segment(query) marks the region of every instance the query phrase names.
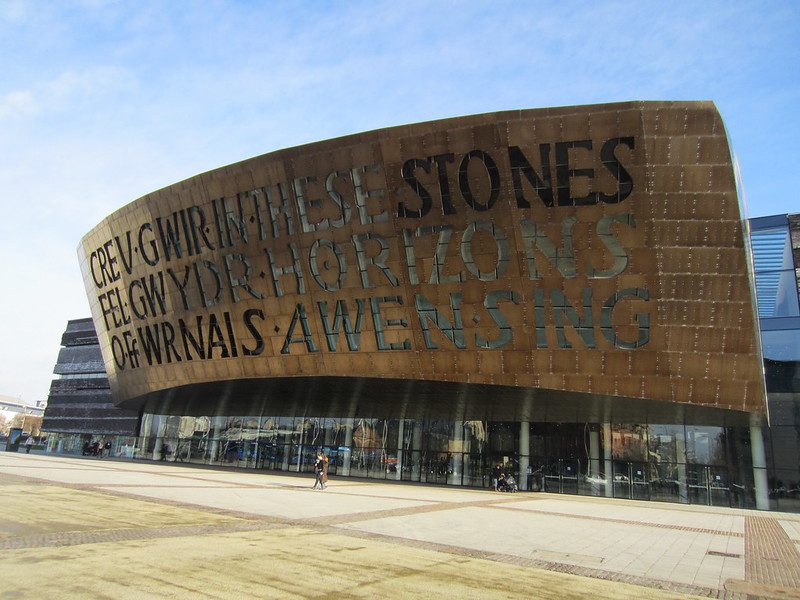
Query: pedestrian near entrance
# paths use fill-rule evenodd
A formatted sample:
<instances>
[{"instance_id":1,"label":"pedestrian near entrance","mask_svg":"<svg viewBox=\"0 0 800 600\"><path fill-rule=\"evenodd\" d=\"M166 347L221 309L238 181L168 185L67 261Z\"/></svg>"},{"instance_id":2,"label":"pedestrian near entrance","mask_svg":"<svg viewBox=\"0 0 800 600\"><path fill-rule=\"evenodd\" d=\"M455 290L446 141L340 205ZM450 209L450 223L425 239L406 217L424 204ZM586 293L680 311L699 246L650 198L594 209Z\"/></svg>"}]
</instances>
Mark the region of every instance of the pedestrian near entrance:
<instances>
[{"instance_id":1,"label":"pedestrian near entrance","mask_svg":"<svg viewBox=\"0 0 800 600\"><path fill-rule=\"evenodd\" d=\"M33 437L29 435L25 442L26 453L29 454L34 442Z\"/></svg>"},{"instance_id":2,"label":"pedestrian near entrance","mask_svg":"<svg viewBox=\"0 0 800 600\"><path fill-rule=\"evenodd\" d=\"M503 468L501 464L497 463L494 468L493 471L492 484L495 491L499 490L500 483L503 476Z\"/></svg>"},{"instance_id":3,"label":"pedestrian near entrance","mask_svg":"<svg viewBox=\"0 0 800 600\"><path fill-rule=\"evenodd\" d=\"M317 489L318 484L321 490L325 490L325 481L327 477L326 473L327 469L326 464L326 458L323 452L320 450L317 454L314 466L315 470L315 482L312 489Z\"/></svg>"}]
</instances>

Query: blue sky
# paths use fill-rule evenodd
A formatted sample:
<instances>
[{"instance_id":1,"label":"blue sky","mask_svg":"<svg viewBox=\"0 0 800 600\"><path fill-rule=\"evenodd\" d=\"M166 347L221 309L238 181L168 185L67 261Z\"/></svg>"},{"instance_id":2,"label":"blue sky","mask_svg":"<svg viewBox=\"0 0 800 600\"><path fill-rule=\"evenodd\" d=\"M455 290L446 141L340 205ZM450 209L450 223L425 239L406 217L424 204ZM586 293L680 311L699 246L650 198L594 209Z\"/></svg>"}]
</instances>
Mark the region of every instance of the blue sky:
<instances>
[{"instance_id":1,"label":"blue sky","mask_svg":"<svg viewBox=\"0 0 800 600\"><path fill-rule=\"evenodd\" d=\"M714 100L723 116L740 162L750 216L799 211L800 2L791 2L307 2L109 2L101 0L58 2L0 0L0 253L1 308L4 324L0 354L0 395L20 396L29 402L46 397L66 320L89 315L75 253L79 238L111 212L141 195L198 173L280 148L392 125L481 112L627 100Z\"/></svg>"}]
</instances>

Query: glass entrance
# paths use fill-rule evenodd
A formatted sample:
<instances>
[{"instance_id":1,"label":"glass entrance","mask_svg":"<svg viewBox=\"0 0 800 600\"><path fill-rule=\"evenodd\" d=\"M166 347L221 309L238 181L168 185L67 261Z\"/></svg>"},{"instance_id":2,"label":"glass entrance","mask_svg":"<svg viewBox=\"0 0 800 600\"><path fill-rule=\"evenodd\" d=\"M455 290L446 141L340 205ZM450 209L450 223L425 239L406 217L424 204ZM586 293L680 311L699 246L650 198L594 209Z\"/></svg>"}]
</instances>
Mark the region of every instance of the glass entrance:
<instances>
[{"instance_id":1,"label":"glass entrance","mask_svg":"<svg viewBox=\"0 0 800 600\"><path fill-rule=\"evenodd\" d=\"M623 461L613 461L613 496L616 498L631 498L631 482L630 463Z\"/></svg>"},{"instance_id":2,"label":"glass entrance","mask_svg":"<svg viewBox=\"0 0 800 600\"><path fill-rule=\"evenodd\" d=\"M646 463L630 463L630 471L631 475L630 479L631 483L631 498L639 500L650 500L650 485L647 474Z\"/></svg>"},{"instance_id":3,"label":"glass entrance","mask_svg":"<svg viewBox=\"0 0 800 600\"><path fill-rule=\"evenodd\" d=\"M544 491L554 493L577 494L580 475L580 465L578 460L570 459L549 459L545 464L543 468L544 476Z\"/></svg>"},{"instance_id":4,"label":"glass entrance","mask_svg":"<svg viewBox=\"0 0 800 600\"><path fill-rule=\"evenodd\" d=\"M731 506L731 492L728 471L724 467L690 464L687 467L687 486L689 503L716 506Z\"/></svg>"},{"instance_id":5,"label":"glass entrance","mask_svg":"<svg viewBox=\"0 0 800 600\"><path fill-rule=\"evenodd\" d=\"M727 469L720 467L708 467L709 471L709 494L711 506L731 506L731 493L729 477Z\"/></svg>"},{"instance_id":6,"label":"glass entrance","mask_svg":"<svg viewBox=\"0 0 800 600\"><path fill-rule=\"evenodd\" d=\"M614 461L613 466L613 494L615 498L627 498L641 500L650 500L651 496L650 482L648 477L647 464L642 462Z\"/></svg>"}]
</instances>

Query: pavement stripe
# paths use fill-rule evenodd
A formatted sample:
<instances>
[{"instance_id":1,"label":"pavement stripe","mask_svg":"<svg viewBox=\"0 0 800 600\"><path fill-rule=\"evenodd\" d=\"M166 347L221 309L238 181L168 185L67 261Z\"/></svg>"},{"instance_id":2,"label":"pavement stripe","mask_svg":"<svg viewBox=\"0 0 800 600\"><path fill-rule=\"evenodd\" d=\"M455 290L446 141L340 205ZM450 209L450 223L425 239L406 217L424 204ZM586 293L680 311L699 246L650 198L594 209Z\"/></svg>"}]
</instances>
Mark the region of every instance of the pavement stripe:
<instances>
[{"instance_id":1,"label":"pavement stripe","mask_svg":"<svg viewBox=\"0 0 800 600\"><path fill-rule=\"evenodd\" d=\"M72 546L78 545L110 542L203 535L210 535L280 528L285 528L286 524L273 522L269 520L250 520L213 524L168 526L153 528L132 528L85 531L67 531L0 538L0 550L17 550L33 548Z\"/></svg>"},{"instance_id":2,"label":"pavement stripe","mask_svg":"<svg viewBox=\"0 0 800 600\"><path fill-rule=\"evenodd\" d=\"M583 515L572 513L565 513L535 509L528 509L516 507L502 506L496 506L500 509L565 518L584 519L589 521L615 523L621 524L691 532L732 537L744 537L743 533L726 530L718 530L661 523L596 516Z\"/></svg>"},{"instance_id":3,"label":"pavement stripe","mask_svg":"<svg viewBox=\"0 0 800 600\"><path fill-rule=\"evenodd\" d=\"M527 501L525 497L520 498L512 497L507 499L492 498L483 500L455 502L441 502L417 506L396 508L362 512L340 515L335 517L338 524L352 523L394 517L434 512L453 510L470 507L478 507L493 508L502 503L506 503Z\"/></svg>"}]
</instances>

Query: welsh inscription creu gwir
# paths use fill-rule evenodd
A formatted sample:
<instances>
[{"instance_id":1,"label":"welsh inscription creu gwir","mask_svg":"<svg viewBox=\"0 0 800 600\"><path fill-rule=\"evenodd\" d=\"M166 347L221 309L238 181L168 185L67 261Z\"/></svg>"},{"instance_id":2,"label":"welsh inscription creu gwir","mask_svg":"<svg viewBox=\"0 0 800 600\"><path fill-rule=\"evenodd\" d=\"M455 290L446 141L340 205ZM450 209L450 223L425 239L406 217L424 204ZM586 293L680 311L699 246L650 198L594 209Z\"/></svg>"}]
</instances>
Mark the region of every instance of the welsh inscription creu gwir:
<instances>
[{"instance_id":1,"label":"welsh inscription creu gwir","mask_svg":"<svg viewBox=\"0 0 800 600\"><path fill-rule=\"evenodd\" d=\"M250 309L235 315L210 311L223 300L234 304L244 299L305 293L309 285L335 294L350 269L357 266L364 291L379 285L399 287L403 281L413 286L458 284L472 279L500 283L509 264L509 234L485 218L472 222L462 232L447 224L424 227L404 227L396 248L379 234L368 231L371 225L391 219L389 211L369 212L368 202L387 198L385 186L367 189L363 173L381 174L381 165L364 165L346 172L334 171L321 176L309 175L211 200L211 215L197 204L154 219L107 240L90 253L89 265L105 327L110 333L114 362L120 370L174 362L260 355L266 350L261 327L279 327L286 332L281 354L296 346L308 352L358 352L362 323L369 318L378 351L415 349L409 338L387 343L386 328L404 329L412 318L419 321L428 351L440 347L430 333L435 328L457 349L499 349L511 343L513 333L501 305L521 303L517 290L499 289L487 293L482 303L496 334L491 339L468 329L485 318L477 314L465 324L461 314L461 294L450 293L450 307L436 307L425 294L363 297L348 307L346 299L330 299L337 312L329 318L326 301L316 302L322 330L314 331L305 303L297 303L289 324L269 325L269 315ZM585 140L538 144L539 167L534 167L520 146L508 146L509 172L514 198L501 198L501 176L496 161L484 150L476 149L457 157L451 154L405 160L401 175L415 199L403 199L403 189L395 189L397 211L391 217L409 225L438 207L446 218L468 209L481 213L505 210L508 201L525 210L537 200L547 207L617 204L630 196L635 183L615 152L621 144L630 152L636 149L634 136L607 139L598 144ZM560 289L545 289L532 282L534 330L515 334L535 336L537 348L548 348L546 328L553 328L559 348L572 348L563 329L572 326L587 349L605 343L614 348L636 349L649 343L650 314L637 312L638 336L625 340L614 331L611 314L618 303L632 299L649 300L647 288L625 289L602 299L600 310L593 310L591 285L583 288L581 298L568 299ZM573 246L574 217L561 218L561 246L530 218L522 217L516 233L523 241L529 281L541 280L539 263L546 260L564 278L578 277ZM352 236L346 252L342 244L320 236L307 250L287 241L291 262L281 265L274 247L264 247L257 264L236 249L254 243L341 228L355 218L366 232ZM614 226L636 227L632 214L624 213L598 218L592 231L615 258L612 265L593 264L587 256L585 280L615 277L624 271L629 260L614 232ZM600 162L613 177L615 190L594 189L594 169L580 165L581 151L590 152L598 146ZM470 247L476 236L490 237L496 247L496 260L489 270L476 267ZM436 241L435 267L422 281L415 254L415 241L429 237ZM309 197L309 184L321 181L337 215L310 221L309 211L324 202ZM488 195L482 198L471 188L469 166L477 164L488 182ZM208 310L192 319L172 317L166 297L175 292L184 311ZM438 187L432 194L415 175L417 168L429 173L435 167ZM585 177L591 191L577 198L572 195L572 180ZM386 303L403 308L404 317L385 319L380 308ZM256 346L240 345L236 340L235 328L245 328ZM131 277L141 262L155 269L139 277ZM216 262L202 256L221 249L229 250ZM346 331L347 346L337 344L340 322ZM351 186L348 200L336 181ZM402 270L393 271L394 258L402 262ZM356 256L356 265L348 265L347 254ZM456 193L451 192L450 179L457 179ZM253 216L247 220L244 208L249 205ZM459 247L455 257L449 250L452 245ZM125 274L127 285L118 284Z\"/></svg>"}]
</instances>

